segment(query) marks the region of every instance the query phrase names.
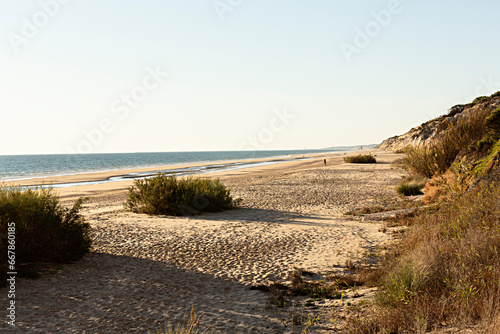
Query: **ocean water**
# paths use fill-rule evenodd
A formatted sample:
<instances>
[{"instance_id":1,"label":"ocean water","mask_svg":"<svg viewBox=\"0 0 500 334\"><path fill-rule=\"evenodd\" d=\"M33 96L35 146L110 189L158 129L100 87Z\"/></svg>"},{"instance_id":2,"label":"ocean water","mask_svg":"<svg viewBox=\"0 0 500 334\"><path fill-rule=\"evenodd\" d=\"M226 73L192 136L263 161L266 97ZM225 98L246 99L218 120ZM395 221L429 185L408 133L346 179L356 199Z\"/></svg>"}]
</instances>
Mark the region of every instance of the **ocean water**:
<instances>
[{"instance_id":1,"label":"ocean water","mask_svg":"<svg viewBox=\"0 0 500 334\"><path fill-rule=\"evenodd\" d=\"M339 147L325 150L293 150L271 151L224 151L202 152L169 152L147 153L121 153L99 154L68 154L46 155L8 155L0 156L0 181L10 181L38 177L75 174L102 171L147 167L161 167L181 164L203 162L217 162L231 160L236 160L286 157L292 155L315 153L349 151L360 147ZM215 168L222 165L214 164Z\"/></svg>"}]
</instances>

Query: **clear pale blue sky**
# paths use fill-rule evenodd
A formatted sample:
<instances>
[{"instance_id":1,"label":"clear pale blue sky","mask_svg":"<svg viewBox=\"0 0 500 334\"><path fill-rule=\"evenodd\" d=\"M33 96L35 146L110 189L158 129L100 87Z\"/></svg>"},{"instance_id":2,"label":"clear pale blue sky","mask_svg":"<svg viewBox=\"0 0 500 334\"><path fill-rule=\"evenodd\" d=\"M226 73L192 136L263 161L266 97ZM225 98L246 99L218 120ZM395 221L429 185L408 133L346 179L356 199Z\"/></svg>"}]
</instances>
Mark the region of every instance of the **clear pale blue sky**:
<instances>
[{"instance_id":1,"label":"clear pale blue sky","mask_svg":"<svg viewBox=\"0 0 500 334\"><path fill-rule=\"evenodd\" d=\"M454 104L470 102L476 95L488 95L500 89L500 45L498 41L500 4L496 1L459 1L401 0L398 9L380 25L372 14L389 10L391 1L283 0L149 0L74 0L16 1L0 0L0 154L95 152L180 151L255 149L295 149L376 143L444 113ZM360 32L370 28L369 45L359 44L348 62L342 48L348 45L354 46ZM156 82L150 73L156 69L170 74ZM120 99L135 92L135 96L128 106ZM291 115L284 119L276 117L276 110Z\"/></svg>"}]
</instances>

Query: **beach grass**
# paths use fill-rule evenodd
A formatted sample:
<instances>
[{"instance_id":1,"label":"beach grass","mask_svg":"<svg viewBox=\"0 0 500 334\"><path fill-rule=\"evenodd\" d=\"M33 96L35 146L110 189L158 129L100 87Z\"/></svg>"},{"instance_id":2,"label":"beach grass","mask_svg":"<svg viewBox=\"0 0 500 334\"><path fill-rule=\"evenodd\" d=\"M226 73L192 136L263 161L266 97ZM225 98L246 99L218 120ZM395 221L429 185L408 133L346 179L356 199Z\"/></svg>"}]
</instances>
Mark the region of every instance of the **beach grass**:
<instances>
[{"instance_id":1,"label":"beach grass","mask_svg":"<svg viewBox=\"0 0 500 334\"><path fill-rule=\"evenodd\" d=\"M184 322L175 324L168 324L159 327L154 330L151 334L199 334L214 333L209 327L202 332L200 332L200 323L202 315L196 316L194 311L194 307L192 307L190 313L184 317Z\"/></svg>"},{"instance_id":2,"label":"beach grass","mask_svg":"<svg viewBox=\"0 0 500 334\"><path fill-rule=\"evenodd\" d=\"M405 196L410 196L419 195L423 194L422 190L425 186L427 182L426 178L419 175L413 176L407 176L400 182L396 188L397 192Z\"/></svg>"},{"instance_id":3,"label":"beach grass","mask_svg":"<svg viewBox=\"0 0 500 334\"><path fill-rule=\"evenodd\" d=\"M199 214L202 212L216 212L234 208L241 202L231 196L231 191L222 184L219 179L208 179L196 177L179 178L159 172L157 176L152 178L135 180L133 186L129 188L128 198L125 203L125 207L132 212L154 215L163 215L182 216Z\"/></svg>"}]
</instances>

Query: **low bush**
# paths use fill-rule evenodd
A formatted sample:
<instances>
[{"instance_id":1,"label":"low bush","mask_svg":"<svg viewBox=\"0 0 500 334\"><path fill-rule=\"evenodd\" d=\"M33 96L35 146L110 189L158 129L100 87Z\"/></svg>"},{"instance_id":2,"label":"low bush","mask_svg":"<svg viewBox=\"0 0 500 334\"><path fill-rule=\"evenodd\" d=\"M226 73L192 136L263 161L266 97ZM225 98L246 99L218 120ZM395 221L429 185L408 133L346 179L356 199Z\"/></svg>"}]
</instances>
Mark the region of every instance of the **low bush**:
<instances>
[{"instance_id":1,"label":"low bush","mask_svg":"<svg viewBox=\"0 0 500 334\"><path fill-rule=\"evenodd\" d=\"M134 185L129 188L128 198L125 204L126 208L133 212L154 215L171 215L175 216L200 214L202 212L216 212L228 209L232 209L236 207L240 201L233 199L228 189L217 179L213 180L193 177L182 178L178 178L160 172L156 177L134 181Z\"/></svg>"},{"instance_id":2,"label":"low bush","mask_svg":"<svg viewBox=\"0 0 500 334\"><path fill-rule=\"evenodd\" d=\"M483 152L483 153L488 151L499 141L500 137L500 106L490 114L485 120L485 128L487 131L484 135L482 139L477 143L477 147L479 151Z\"/></svg>"},{"instance_id":3,"label":"low bush","mask_svg":"<svg viewBox=\"0 0 500 334\"><path fill-rule=\"evenodd\" d=\"M12 187L2 186L0 190L0 251L2 255L0 267L7 267L7 253L10 239L15 240L15 253L16 269L27 264L44 263L63 263L79 259L91 248L90 226L79 213L83 199L78 199L71 209L62 208L57 197L52 189L46 189L24 190L18 187Z\"/></svg>"},{"instance_id":4,"label":"low bush","mask_svg":"<svg viewBox=\"0 0 500 334\"><path fill-rule=\"evenodd\" d=\"M491 148L488 155L476 162L474 166L473 173L476 176L480 176L486 172L499 165L500 145L500 140L498 140Z\"/></svg>"},{"instance_id":5,"label":"low bush","mask_svg":"<svg viewBox=\"0 0 500 334\"><path fill-rule=\"evenodd\" d=\"M500 134L500 106L495 110L487 117L485 121L486 125L489 129L497 134Z\"/></svg>"},{"instance_id":6,"label":"low bush","mask_svg":"<svg viewBox=\"0 0 500 334\"><path fill-rule=\"evenodd\" d=\"M347 163L376 163L376 158L372 155L356 155L358 156L354 156L344 157L344 161Z\"/></svg>"},{"instance_id":7,"label":"low bush","mask_svg":"<svg viewBox=\"0 0 500 334\"><path fill-rule=\"evenodd\" d=\"M475 98L473 102L471 103L475 105L476 104L484 102L488 100L490 98L487 96L480 96L476 98Z\"/></svg>"},{"instance_id":8,"label":"low bush","mask_svg":"<svg viewBox=\"0 0 500 334\"><path fill-rule=\"evenodd\" d=\"M408 176L410 177L405 177L399 184L396 189L398 193L403 195L406 196L410 196L419 195L423 194L422 191L427 182L427 179L421 176Z\"/></svg>"},{"instance_id":9,"label":"low bush","mask_svg":"<svg viewBox=\"0 0 500 334\"><path fill-rule=\"evenodd\" d=\"M414 183L407 183L405 182L398 185L397 190L398 193L403 195L406 196L412 196L419 195L423 194L422 190L422 186L419 185Z\"/></svg>"}]
</instances>

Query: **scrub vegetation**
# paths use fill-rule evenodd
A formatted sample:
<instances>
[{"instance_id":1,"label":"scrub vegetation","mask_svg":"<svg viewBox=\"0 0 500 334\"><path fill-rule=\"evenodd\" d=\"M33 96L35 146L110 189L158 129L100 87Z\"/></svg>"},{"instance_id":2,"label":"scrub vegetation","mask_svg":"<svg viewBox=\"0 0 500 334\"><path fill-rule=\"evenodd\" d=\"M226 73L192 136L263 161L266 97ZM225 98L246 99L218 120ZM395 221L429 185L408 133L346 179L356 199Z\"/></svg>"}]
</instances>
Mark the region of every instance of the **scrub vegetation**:
<instances>
[{"instance_id":1,"label":"scrub vegetation","mask_svg":"<svg viewBox=\"0 0 500 334\"><path fill-rule=\"evenodd\" d=\"M239 198L235 200L231 195L230 189L226 188L218 179L214 180L196 177L179 178L169 175L160 172L157 176L152 178L135 180L133 186L129 188L128 198L124 206L129 210L138 213L144 213L152 215L170 215L174 216L193 215L199 214L203 212L216 212L235 208L240 202Z\"/></svg>"},{"instance_id":2,"label":"scrub vegetation","mask_svg":"<svg viewBox=\"0 0 500 334\"><path fill-rule=\"evenodd\" d=\"M413 216L399 220L399 224L405 227L394 247L381 258L382 266L374 271L373 275L379 288L376 300L368 311L350 316L346 325L346 333L393 333L424 332L442 327L467 328L471 326L479 333L500 333L500 141L500 109L498 98L499 92L490 97L482 97L475 100L473 112L463 116L432 140L421 146L405 148L405 165L411 176L398 187L398 192L405 194L414 194L424 188L424 201L433 206L418 211ZM413 180L430 180L423 188L423 184Z\"/></svg>"},{"instance_id":3,"label":"scrub vegetation","mask_svg":"<svg viewBox=\"0 0 500 334\"><path fill-rule=\"evenodd\" d=\"M84 199L80 199L75 202L72 208L63 208L60 204L57 196L52 189L25 189L3 185L0 189L0 253L3 254L0 264L2 276L8 271L17 271L21 277L27 277L38 276L38 269L52 263L67 263L79 259L91 249L90 226L79 213ZM8 259L9 249L14 254L15 270L10 270ZM1 282L6 282L2 277Z\"/></svg>"}]
</instances>

